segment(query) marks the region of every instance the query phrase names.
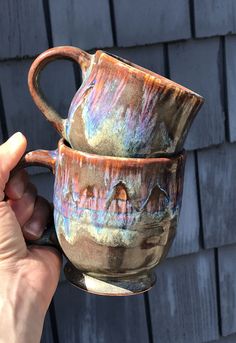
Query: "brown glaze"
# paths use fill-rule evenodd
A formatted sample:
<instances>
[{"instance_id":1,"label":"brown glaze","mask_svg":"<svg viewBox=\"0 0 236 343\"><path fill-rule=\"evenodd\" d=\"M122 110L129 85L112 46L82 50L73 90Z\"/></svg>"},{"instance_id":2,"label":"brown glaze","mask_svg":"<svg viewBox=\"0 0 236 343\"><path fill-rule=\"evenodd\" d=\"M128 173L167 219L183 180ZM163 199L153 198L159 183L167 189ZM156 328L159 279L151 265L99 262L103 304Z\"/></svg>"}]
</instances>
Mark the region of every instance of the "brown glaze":
<instances>
[{"instance_id":1,"label":"brown glaze","mask_svg":"<svg viewBox=\"0 0 236 343\"><path fill-rule=\"evenodd\" d=\"M168 154L181 152L189 128L196 114L203 102L203 98L197 94L180 85L157 74L118 57L110 55L102 51L97 51L93 56L73 47L58 47L49 50L40 55L32 64L28 78L31 95L39 108L47 118L70 144L73 148L83 151L104 155L131 157L150 157L160 154ZM39 91L38 78L40 72L48 62L57 58L69 58L79 62L83 73L83 82L73 99L69 110L68 119L64 120L48 105Z\"/></svg>"},{"instance_id":2,"label":"brown glaze","mask_svg":"<svg viewBox=\"0 0 236 343\"><path fill-rule=\"evenodd\" d=\"M137 293L147 290L153 282L152 270L166 255L175 234L181 203L185 158L183 154L170 158L119 158L94 155L74 150L65 145L61 139L56 152L35 151L26 155L25 159L30 165L35 162L51 166L55 173L54 198L54 217L57 236L62 249L74 268L67 268L68 276L72 282L77 279L79 286L96 293L115 295L115 290L121 295ZM107 284L107 289L101 290L101 284L105 287L103 283ZM77 277L72 270L79 270ZM87 279L89 284L85 285Z\"/></svg>"}]
</instances>

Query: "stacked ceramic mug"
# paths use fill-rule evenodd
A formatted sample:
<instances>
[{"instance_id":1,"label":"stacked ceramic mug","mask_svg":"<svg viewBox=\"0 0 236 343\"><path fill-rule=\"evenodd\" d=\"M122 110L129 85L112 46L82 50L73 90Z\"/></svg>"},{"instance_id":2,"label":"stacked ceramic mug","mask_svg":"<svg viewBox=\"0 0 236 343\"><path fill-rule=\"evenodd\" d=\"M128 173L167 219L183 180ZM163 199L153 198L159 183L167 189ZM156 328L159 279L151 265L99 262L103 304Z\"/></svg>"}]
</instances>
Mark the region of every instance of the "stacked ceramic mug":
<instances>
[{"instance_id":1,"label":"stacked ceramic mug","mask_svg":"<svg viewBox=\"0 0 236 343\"><path fill-rule=\"evenodd\" d=\"M201 96L161 76L118 57L99 51L92 55L74 47L58 47L49 50L39 56L32 65L29 74L29 86L32 97L41 111L59 132L62 137L58 144L58 149L52 152L39 150L26 154L25 161L29 164L36 163L49 167L55 173L54 198L54 216L56 232L59 244L69 261L65 268L65 274L70 281L81 288L93 293L109 295L129 295L143 292L151 288L155 281L153 269L166 255L175 233L181 205L185 156L182 150L187 133L192 122L203 101ZM47 104L39 90L38 77L41 70L48 62L60 58L67 58L79 63L82 71L83 81L71 104L68 119L63 119Z\"/></svg>"}]
</instances>

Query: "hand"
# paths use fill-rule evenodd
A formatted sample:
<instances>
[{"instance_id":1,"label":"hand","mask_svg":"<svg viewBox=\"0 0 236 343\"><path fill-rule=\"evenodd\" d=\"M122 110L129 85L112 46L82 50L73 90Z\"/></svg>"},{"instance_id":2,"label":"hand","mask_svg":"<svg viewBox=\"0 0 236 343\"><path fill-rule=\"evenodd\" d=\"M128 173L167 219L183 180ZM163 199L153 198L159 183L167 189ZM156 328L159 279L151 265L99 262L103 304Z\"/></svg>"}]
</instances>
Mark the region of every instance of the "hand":
<instances>
[{"instance_id":1,"label":"hand","mask_svg":"<svg viewBox=\"0 0 236 343\"><path fill-rule=\"evenodd\" d=\"M24 238L31 239L36 239L40 237L47 223L50 213L50 206L46 200L38 196L35 188L29 181L27 173L23 170L20 171L9 180L10 171L15 167L26 149L26 139L22 134L17 133L8 140L7 142L0 146L0 281L0 342L34 343L40 340L44 317L56 288L59 278L61 263L61 258L54 248L39 247L33 246L27 248Z\"/></svg>"}]
</instances>

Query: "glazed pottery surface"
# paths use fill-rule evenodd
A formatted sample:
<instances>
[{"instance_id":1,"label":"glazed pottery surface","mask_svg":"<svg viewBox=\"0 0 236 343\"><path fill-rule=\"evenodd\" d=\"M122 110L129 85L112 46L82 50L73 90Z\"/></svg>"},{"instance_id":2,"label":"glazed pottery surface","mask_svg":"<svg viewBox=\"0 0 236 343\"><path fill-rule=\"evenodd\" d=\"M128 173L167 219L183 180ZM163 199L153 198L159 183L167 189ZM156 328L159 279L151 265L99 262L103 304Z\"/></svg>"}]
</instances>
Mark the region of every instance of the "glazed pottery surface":
<instances>
[{"instance_id":1,"label":"glazed pottery surface","mask_svg":"<svg viewBox=\"0 0 236 343\"><path fill-rule=\"evenodd\" d=\"M30 69L28 81L31 94L36 104L46 117L74 149L96 154L126 157L152 157L161 154L177 153L181 151L190 126L203 101L202 97L186 88L171 81L159 75L125 60L98 50L93 56L78 48L65 46L47 50L34 61ZM41 71L47 63L58 58L65 58L73 60L81 65L83 81L72 102L67 119L62 119L57 112L48 105L39 90L38 77Z\"/></svg>"},{"instance_id":2,"label":"glazed pottery surface","mask_svg":"<svg viewBox=\"0 0 236 343\"><path fill-rule=\"evenodd\" d=\"M40 150L27 153L24 159L27 165L39 164L50 168L55 175L54 196L54 217L56 231L60 246L70 262L65 269L65 273L68 279L79 287L98 294L113 295L127 295L139 293L148 290L156 281L152 270L166 256L175 233L181 204L185 158L184 154L169 158L119 158L94 155L71 149L61 139L55 152Z\"/></svg>"}]
</instances>

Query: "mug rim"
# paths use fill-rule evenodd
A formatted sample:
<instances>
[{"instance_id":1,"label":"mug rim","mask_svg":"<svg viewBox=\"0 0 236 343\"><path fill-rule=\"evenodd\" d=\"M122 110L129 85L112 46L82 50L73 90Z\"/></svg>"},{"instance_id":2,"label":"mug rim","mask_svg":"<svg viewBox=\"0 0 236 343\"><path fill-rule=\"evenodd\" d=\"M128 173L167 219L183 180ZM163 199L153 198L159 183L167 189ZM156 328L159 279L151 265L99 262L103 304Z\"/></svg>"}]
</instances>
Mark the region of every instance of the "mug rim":
<instances>
[{"instance_id":1,"label":"mug rim","mask_svg":"<svg viewBox=\"0 0 236 343\"><path fill-rule=\"evenodd\" d=\"M147 75L154 77L157 82L159 81L164 86L162 87L167 87L175 91L179 90L179 91L183 92L188 96L192 96L196 98L199 102L201 105L205 102L205 98L196 92L166 77L152 71L146 68L132 62L120 56L118 56L110 52L103 50L97 50L94 55L95 58L98 57L98 61L102 55L108 56L110 58L118 63L122 63L122 65L128 68L132 68L137 71L141 72Z\"/></svg>"},{"instance_id":2,"label":"mug rim","mask_svg":"<svg viewBox=\"0 0 236 343\"><path fill-rule=\"evenodd\" d=\"M163 156L143 158L125 157L102 155L95 154L82 151L71 148L68 144L70 144L63 138L61 138L58 143L58 150L61 151L66 151L69 155L71 154L79 156L83 158L83 159L87 159L95 161L106 162L116 162L124 164L125 163L129 162L129 164L138 164L136 165L144 164L165 163L169 162L174 163L175 161L179 161L181 159L185 160L186 156L186 152L184 149L178 153L173 154L169 154L169 156Z\"/></svg>"}]
</instances>

